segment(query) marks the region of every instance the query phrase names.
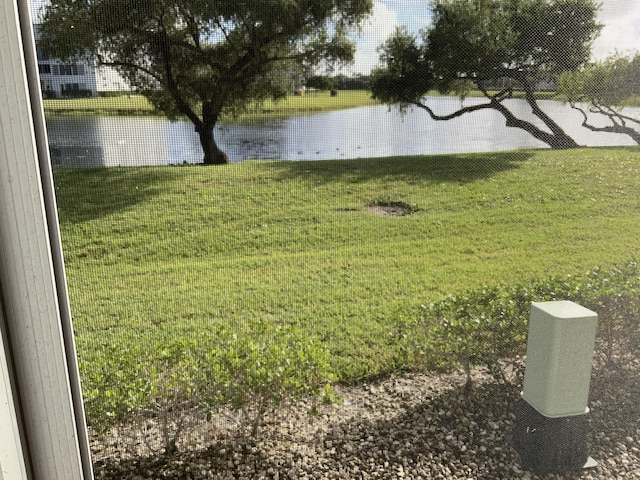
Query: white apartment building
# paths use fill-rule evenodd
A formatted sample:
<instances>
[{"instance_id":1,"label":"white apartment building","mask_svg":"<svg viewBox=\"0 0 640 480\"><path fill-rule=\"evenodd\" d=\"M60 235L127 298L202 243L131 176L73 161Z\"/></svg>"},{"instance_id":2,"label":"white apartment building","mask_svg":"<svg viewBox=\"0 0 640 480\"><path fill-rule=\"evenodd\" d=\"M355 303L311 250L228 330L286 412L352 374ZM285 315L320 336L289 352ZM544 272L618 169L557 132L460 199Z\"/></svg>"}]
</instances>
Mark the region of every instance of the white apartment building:
<instances>
[{"instance_id":1,"label":"white apartment building","mask_svg":"<svg viewBox=\"0 0 640 480\"><path fill-rule=\"evenodd\" d=\"M97 78L94 66L85 60L80 59L63 61L49 56L45 47L39 43L38 25L34 25L34 35L36 39L37 59L42 93L44 98L92 97L97 95Z\"/></svg>"}]
</instances>

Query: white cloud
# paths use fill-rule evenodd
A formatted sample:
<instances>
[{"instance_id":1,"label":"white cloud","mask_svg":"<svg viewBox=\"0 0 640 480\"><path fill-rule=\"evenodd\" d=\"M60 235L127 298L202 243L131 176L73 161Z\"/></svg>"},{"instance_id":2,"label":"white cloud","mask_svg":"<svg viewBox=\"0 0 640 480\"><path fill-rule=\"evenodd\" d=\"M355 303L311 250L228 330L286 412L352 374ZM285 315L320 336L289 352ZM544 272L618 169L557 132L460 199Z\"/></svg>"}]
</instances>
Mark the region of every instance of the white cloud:
<instances>
[{"instance_id":1,"label":"white cloud","mask_svg":"<svg viewBox=\"0 0 640 480\"><path fill-rule=\"evenodd\" d=\"M601 60L617 51L623 53L640 50L640 0L602 0L602 5L598 17L600 21L604 26L599 37L595 41L593 47L593 58L596 60Z\"/></svg>"},{"instance_id":2,"label":"white cloud","mask_svg":"<svg viewBox=\"0 0 640 480\"><path fill-rule=\"evenodd\" d=\"M356 37L357 47L354 65L349 69L356 73L368 73L374 66L378 64L379 54L377 50L380 45L392 34L399 23L397 11L392 9L384 2L379 0L375 2L373 12L370 18L365 21L362 32Z\"/></svg>"},{"instance_id":3,"label":"white cloud","mask_svg":"<svg viewBox=\"0 0 640 480\"><path fill-rule=\"evenodd\" d=\"M430 18L429 3L425 1L409 0L375 0L373 14L361 34L357 38L357 51L355 64L350 70L359 73L368 73L370 69L378 63L377 47L392 33L397 25L405 25L410 31L415 32L428 25ZM640 0L600 0L602 5L598 15L598 20L604 25L600 35L595 41L593 47L593 59L600 60L617 51L623 53L640 50Z\"/></svg>"},{"instance_id":4,"label":"white cloud","mask_svg":"<svg viewBox=\"0 0 640 480\"><path fill-rule=\"evenodd\" d=\"M389 8L397 13L400 24L408 28L412 32L416 33L429 24L431 16L431 9L430 2L426 0L378 0L384 2Z\"/></svg>"},{"instance_id":5,"label":"white cloud","mask_svg":"<svg viewBox=\"0 0 640 480\"><path fill-rule=\"evenodd\" d=\"M354 65L347 70L356 73L368 73L372 67L377 66L379 56L377 49L393 32L397 25L405 25L410 31L415 32L428 25L430 18L429 3L425 0L375 0L373 13L363 26L363 31L356 37L357 49ZM600 60L617 51L624 53L640 49L640 0L600 0L602 4L598 17L600 22L604 24L601 34L594 43L593 50L593 59ZM49 0L30 0L32 15L34 19L42 10Z\"/></svg>"},{"instance_id":6,"label":"white cloud","mask_svg":"<svg viewBox=\"0 0 640 480\"><path fill-rule=\"evenodd\" d=\"M367 73L378 64L379 54L377 50L380 45L394 32L396 27L400 25L407 27L410 31L416 34L423 28L429 24L431 16L430 3L425 0L375 0L373 12L371 16L367 21L361 34L357 36L357 51L354 66L348 70L358 73Z\"/></svg>"}]
</instances>

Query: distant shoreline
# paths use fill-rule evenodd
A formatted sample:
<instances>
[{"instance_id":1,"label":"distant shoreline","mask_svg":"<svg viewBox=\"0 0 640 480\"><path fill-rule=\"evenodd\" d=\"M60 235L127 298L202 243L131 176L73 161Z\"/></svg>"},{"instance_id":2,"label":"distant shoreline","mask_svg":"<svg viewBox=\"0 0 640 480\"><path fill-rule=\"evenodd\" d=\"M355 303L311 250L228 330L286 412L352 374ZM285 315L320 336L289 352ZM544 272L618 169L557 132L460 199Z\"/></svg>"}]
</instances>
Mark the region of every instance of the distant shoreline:
<instances>
[{"instance_id":1,"label":"distant shoreline","mask_svg":"<svg viewBox=\"0 0 640 480\"><path fill-rule=\"evenodd\" d=\"M280 101L268 101L234 118L228 116L222 119L227 122L232 121L254 121L269 118L280 118L295 115L303 115L380 104L371 98L371 92L364 90L340 90L336 96L331 96L329 91L319 91L309 92L303 96L291 95ZM148 116L167 117L162 113L156 110L144 96L135 94L112 97L105 97L66 99L47 99L43 100L45 115L50 116L66 115L75 116Z\"/></svg>"}]
</instances>

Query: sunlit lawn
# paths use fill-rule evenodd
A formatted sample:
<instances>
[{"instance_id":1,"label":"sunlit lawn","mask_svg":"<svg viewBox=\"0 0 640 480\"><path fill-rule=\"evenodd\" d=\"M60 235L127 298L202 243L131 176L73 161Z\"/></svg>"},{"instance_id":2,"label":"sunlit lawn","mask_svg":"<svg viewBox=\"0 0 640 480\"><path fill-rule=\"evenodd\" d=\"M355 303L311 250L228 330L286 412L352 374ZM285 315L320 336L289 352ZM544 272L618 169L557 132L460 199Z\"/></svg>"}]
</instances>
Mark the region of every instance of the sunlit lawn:
<instances>
[{"instance_id":1,"label":"sunlit lawn","mask_svg":"<svg viewBox=\"0 0 640 480\"><path fill-rule=\"evenodd\" d=\"M43 100L44 109L46 114L82 114L101 115L136 114L149 115L154 113L154 108L144 96L134 94L111 97L76 98L62 99L47 99Z\"/></svg>"},{"instance_id":2,"label":"sunlit lawn","mask_svg":"<svg viewBox=\"0 0 640 480\"><path fill-rule=\"evenodd\" d=\"M362 90L350 90L346 91L339 91L337 96L331 96L329 91L312 91L303 96L291 95L279 101L268 101L261 105L249 109L249 113L244 114L236 119L226 118L226 120L249 120L275 116L285 116L297 114L307 114L376 104L372 98L370 92ZM49 115L71 114L76 115L159 115L145 97L138 95L121 95L123 96L70 99L44 99L44 111Z\"/></svg>"},{"instance_id":3,"label":"sunlit lawn","mask_svg":"<svg viewBox=\"0 0 640 480\"><path fill-rule=\"evenodd\" d=\"M329 91L311 91L303 96L290 95L279 101L267 101L263 104L257 105L235 119L228 116L222 121L247 121L273 117L283 117L293 115L308 114L380 104L371 98L371 92L364 90L345 90L338 92L337 96L331 96ZM44 108L47 115L162 115L156 111L147 99L141 95L132 94L110 97L104 97L69 99L44 99ZM540 98L555 98L555 92L540 92ZM471 92L470 95L480 95L480 92ZM436 91L432 95L439 95ZM515 96L520 96L516 91Z\"/></svg>"},{"instance_id":4,"label":"sunlit lawn","mask_svg":"<svg viewBox=\"0 0 640 480\"><path fill-rule=\"evenodd\" d=\"M499 282L511 283L554 275L579 274L597 265L608 266L637 257L640 234L640 149L621 148L562 151L539 150L486 154L402 157L322 162L248 162L217 168L194 166L115 169L55 170L55 180L77 343L84 376L113 353L125 355L131 349L149 352L150 359L168 343L184 339L215 346L217 329L223 326L242 335L253 336L256 325L291 326L320 338L330 347L334 369L344 381L401 369L395 335L398 325L417 315L421 304L464 289ZM375 201L403 202L413 207L413 214L396 217L376 215L366 208Z\"/></svg>"}]
</instances>

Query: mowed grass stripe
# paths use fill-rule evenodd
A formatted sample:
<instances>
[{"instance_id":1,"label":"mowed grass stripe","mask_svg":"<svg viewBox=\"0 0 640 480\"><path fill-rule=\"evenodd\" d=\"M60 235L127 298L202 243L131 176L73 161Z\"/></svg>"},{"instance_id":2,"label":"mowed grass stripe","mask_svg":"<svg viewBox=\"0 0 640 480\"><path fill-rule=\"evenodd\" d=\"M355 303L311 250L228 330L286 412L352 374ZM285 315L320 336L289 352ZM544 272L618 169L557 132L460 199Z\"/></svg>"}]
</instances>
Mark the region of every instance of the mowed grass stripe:
<instances>
[{"instance_id":1,"label":"mowed grass stripe","mask_svg":"<svg viewBox=\"0 0 640 480\"><path fill-rule=\"evenodd\" d=\"M371 98L371 93L364 90L341 90L337 96L331 96L329 91L322 91L312 92L304 96L291 95L276 101L268 100L261 104L249 107L246 112L235 117L227 115L222 120L227 122L260 120L265 118L284 117L292 115L302 115L379 104ZM103 97L68 99L45 99L43 103L46 115L74 115L91 116L118 115L129 116L144 115L163 116L144 96L135 94L110 97Z\"/></svg>"},{"instance_id":2,"label":"mowed grass stripe","mask_svg":"<svg viewBox=\"0 0 640 480\"><path fill-rule=\"evenodd\" d=\"M102 357L140 345L152 353L174 340L187 339L203 345L216 345L216 329L223 326L248 337L265 334L256 325L291 326L325 341L331 350L334 368L341 379L350 381L402 368L395 335L397 326L416 316L422 304L462 290L487 284L511 283L554 275L580 274L598 265L609 266L637 257L640 234L640 150L636 148L594 149L567 151L538 150L484 154L404 157L320 162L247 162L220 168L194 166L81 170L56 170L55 179L79 355L85 378ZM414 207L411 216L380 217L367 209L372 202L399 201Z\"/></svg>"}]
</instances>

